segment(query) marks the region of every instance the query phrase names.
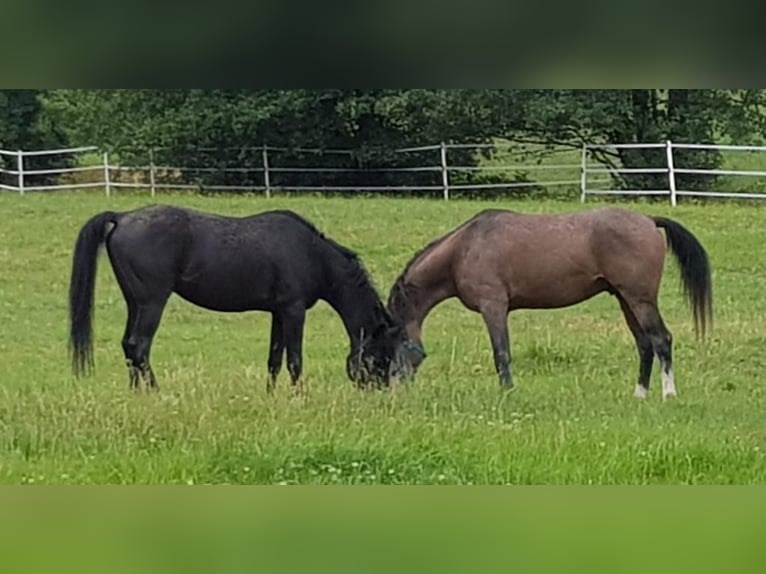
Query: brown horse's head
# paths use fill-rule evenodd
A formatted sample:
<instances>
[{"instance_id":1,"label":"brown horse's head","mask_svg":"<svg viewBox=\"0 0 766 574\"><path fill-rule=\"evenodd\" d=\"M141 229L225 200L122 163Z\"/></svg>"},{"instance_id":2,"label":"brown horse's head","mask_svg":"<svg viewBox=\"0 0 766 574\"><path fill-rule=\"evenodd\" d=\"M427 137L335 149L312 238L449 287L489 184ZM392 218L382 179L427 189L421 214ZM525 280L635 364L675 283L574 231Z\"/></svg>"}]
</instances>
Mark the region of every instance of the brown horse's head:
<instances>
[{"instance_id":1,"label":"brown horse's head","mask_svg":"<svg viewBox=\"0 0 766 574\"><path fill-rule=\"evenodd\" d=\"M361 387L368 387L372 386L381 387L394 385L399 382L409 379L414 370L410 362L407 347L409 343L405 330L385 312L385 320L381 322L373 332L362 337L357 345L352 348L347 358L347 375Z\"/></svg>"},{"instance_id":2,"label":"brown horse's head","mask_svg":"<svg viewBox=\"0 0 766 574\"><path fill-rule=\"evenodd\" d=\"M394 321L403 326L405 340L400 349L400 361L406 365L410 375L414 375L420 365L427 356L420 339L420 324L417 318L415 299L417 295L415 288L406 284L401 276L394 285L390 294L387 307Z\"/></svg>"}]
</instances>

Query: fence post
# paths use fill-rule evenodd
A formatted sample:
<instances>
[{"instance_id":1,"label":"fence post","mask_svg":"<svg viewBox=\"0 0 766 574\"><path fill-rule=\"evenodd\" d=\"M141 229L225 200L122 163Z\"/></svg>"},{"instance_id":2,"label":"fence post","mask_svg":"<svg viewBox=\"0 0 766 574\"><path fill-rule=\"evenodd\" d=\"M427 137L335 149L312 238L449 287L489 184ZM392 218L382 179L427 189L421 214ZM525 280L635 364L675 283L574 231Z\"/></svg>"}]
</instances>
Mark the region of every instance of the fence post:
<instances>
[{"instance_id":1,"label":"fence post","mask_svg":"<svg viewBox=\"0 0 766 574\"><path fill-rule=\"evenodd\" d=\"M262 150L262 159L264 178L265 194L267 199L271 197L270 177L269 170L269 162L268 158L267 145L263 145Z\"/></svg>"},{"instance_id":2,"label":"fence post","mask_svg":"<svg viewBox=\"0 0 766 574\"><path fill-rule=\"evenodd\" d=\"M673 159L672 142L668 139L666 142L666 150L668 169L669 187L671 206L677 206L676 188L676 184Z\"/></svg>"},{"instance_id":3,"label":"fence post","mask_svg":"<svg viewBox=\"0 0 766 574\"><path fill-rule=\"evenodd\" d=\"M149 149L150 167L150 189L151 197L154 198L156 193L155 178L155 169L153 149Z\"/></svg>"},{"instance_id":4,"label":"fence post","mask_svg":"<svg viewBox=\"0 0 766 574\"><path fill-rule=\"evenodd\" d=\"M587 153L588 149L586 143L583 143L582 147L581 164L581 179L580 183L581 195L581 203L585 203L586 197L587 173Z\"/></svg>"},{"instance_id":5,"label":"fence post","mask_svg":"<svg viewBox=\"0 0 766 574\"><path fill-rule=\"evenodd\" d=\"M17 150L17 156L18 186L19 194L24 196L24 183L23 154L23 150Z\"/></svg>"},{"instance_id":6,"label":"fence post","mask_svg":"<svg viewBox=\"0 0 766 574\"><path fill-rule=\"evenodd\" d=\"M103 155L104 177L105 191L106 196L109 197L111 193L110 186L110 174L108 158L108 152L104 152Z\"/></svg>"},{"instance_id":7,"label":"fence post","mask_svg":"<svg viewBox=\"0 0 766 574\"><path fill-rule=\"evenodd\" d=\"M448 175L447 152L447 148L445 142L442 141L440 145L441 159L442 182L443 186L443 195L445 200L449 200L449 179Z\"/></svg>"}]
</instances>

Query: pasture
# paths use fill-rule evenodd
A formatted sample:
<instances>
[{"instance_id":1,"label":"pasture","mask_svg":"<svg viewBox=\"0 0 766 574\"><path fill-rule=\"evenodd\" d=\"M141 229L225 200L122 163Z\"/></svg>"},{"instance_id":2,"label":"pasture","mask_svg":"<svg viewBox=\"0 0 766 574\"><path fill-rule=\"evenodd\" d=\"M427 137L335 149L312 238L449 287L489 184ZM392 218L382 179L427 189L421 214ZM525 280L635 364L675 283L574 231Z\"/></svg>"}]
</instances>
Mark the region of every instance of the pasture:
<instances>
[{"instance_id":1,"label":"pasture","mask_svg":"<svg viewBox=\"0 0 766 574\"><path fill-rule=\"evenodd\" d=\"M637 353L616 301L606 294L568 309L514 312L510 318L515 389L510 395L499 391L487 335L481 317L452 300L436 308L424 324L423 339L429 355L414 382L393 392L358 392L344 374L348 339L338 316L323 302L308 312L304 350L304 373L308 396L294 397L284 369L273 397L266 392L270 316L261 313L221 314L197 308L173 295L167 307L151 354L161 391L131 393L120 343L127 311L105 254L101 255L95 298L95 376L74 379L67 353L67 296L72 250L77 232L90 216L103 210L126 210L150 203L146 194L63 194L0 195L0 483L110 484L299 483L342 484L746 484L766 482L766 390L762 376L766 367L764 205L725 203L668 207L665 202L624 204L643 212L675 218L691 230L708 250L713 268L714 328L705 341L695 341L691 317L679 289L676 264L668 255L659 306L674 337L677 399L662 403L656 364L648 401L633 398L638 365ZM417 249L485 207L503 207L531 213L582 209L580 203L561 201L444 201L411 199L225 196L167 195L155 200L225 214L241 215L274 208L294 209L328 235L360 253L384 300L396 276Z\"/></svg>"}]
</instances>

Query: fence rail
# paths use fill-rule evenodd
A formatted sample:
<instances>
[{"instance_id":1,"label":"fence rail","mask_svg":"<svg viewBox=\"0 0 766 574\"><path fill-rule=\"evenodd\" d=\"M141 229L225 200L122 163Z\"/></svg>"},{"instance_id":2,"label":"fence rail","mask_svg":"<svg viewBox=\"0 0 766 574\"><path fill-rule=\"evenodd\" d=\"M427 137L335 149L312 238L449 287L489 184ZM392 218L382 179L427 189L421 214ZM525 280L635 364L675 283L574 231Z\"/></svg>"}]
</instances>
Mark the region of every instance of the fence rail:
<instances>
[{"instance_id":1,"label":"fence rail","mask_svg":"<svg viewBox=\"0 0 766 574\"><path fill-rule=\"evenodd\" d=\"M341 167L322 165L281 165L274 159L282 152L323 156L354 155L353 150L256 146L245 150L260 153L260 165L214 167L205 165L180 167L154 164L154 153L149 150L149 163L142 165L125 165L110 162L109 154L91 145L55 150L0 150L0 189L21 194L28 192L102 188L108 197L116 189L148 189L153 197L159 189L204 189L216 191L247 191L262 192L269 196L276 191L291 191L428 192L441 191L444 199L449 199L452 191L569 187L575 190L579 187L581 200L585 201L588 195L667 196L673 206L680 197L710 197L756 199L766 198L766 193L709 191L677 188L677 175L716 176L766 178L766 170L707 169L693 166L674 167L675 150L708 150L761 153L766 152L766 146L745 146L665 142L647 143L587 144L582 146L579 163L536 164L532 163L510 163L506 165L456 165L449 162L449 150L501 150L510 146L502 144L436 144L391 150L398 154L431 154L416 165L408 167ZM286 182L274 183L274 176L288 174L375 174L434 173L433 184L400 185L390 182L379 185L354 185L320 184L294 185ZM597 154L612 151L641 149L664 150L662 165L636 168L600 163ZM256 182L262 178L263 185L195 184L184 181L182 175L195 174L260 174ZM58 168L32 169L30 157L57 155L87 155L93 164ZM667 174L667 185L658 189L621 189L613 187L619 176ZM493 174L496 181L455 180L454 174L479 174ZM536 181L515 179L516 174L535 174ZM76 180L80 174L88 174L86 180ZM564 150L547 150L551 153Z\"/></svg>"},{"instance_id":2,"label":"fence rail","mask_svg":"<svg viewBox=\"0 0 766 574\"><path fill-rule=\"evenodd\" d=\"M678 189L676 175L734 176L766 177L766 170L709 169L690 167L679 168L675 166L674 150L700 150L738 152L766 152L766 146L677 143L668 140L662 143L602 144L587 144L582 147L581 201L585 201L588 195L668 196L671 205L675 206L679 197L706 197L744 199L766 199L766 182L763 193L749 192ZM664 166L640 168L606 167L591 167L589 160L595 151L603 151L625 149L660 149L665 148ZM667 188L649 190L613 189L594 189L588 187L588 174L602 174L606 172L617 174L667 174Z\"/></svg>"},{"instance_id":3,"label":"fence rail","mask_svg":"<svg viewBox=\"0 0 766 574\"><path fill-rule=\"evenodd\" d=\"M102 187L108 196L115 189L148 189L153 197L158 189L195 189L263 192L269 197L273 191L333 191L426 192L441 191L445 199L449 199L451 191L466 190L487 190L569 186L576 189L579 184L580 164L539 165L527 162L504 165L462 165L449 163L449 150L488 149L502 149L508 146L487 144L440 144L394 149L396 154L432 154L433 163L427 158L422 158L421 164L407 167L339 167L323 165L279 165L273 155L283 152L321 156L354 155L354 150L262 146L236 149L242 151L261 152L260 165L213 167L208 165L188 166L154 165L154 150L149 152L149 162L143 165L122 165L117 162L110 162L109 155L92 146L41 151L0 150L0 158L4 158L7 167L0 166L0 176L13 176L14 182L0 181L0 189L24 193L30 191L50 191ZM320 174L435 174L438 179L432 183L398 185L394 182L377 185L362 185L315 184L293 185L288 182L274 184L274 177L278 175ZM100 159L97 164L62 168L30 169L26 157L57 154L86 154ZM210 174L258 174L264 184L233 185L209 184L200 185L178 180L178 175ZM97 175L84 181L58 181L36 185L30 180L35 176L70 176L90 172ZM455 174L477 175L484 172L504 181L475 182L455 181ZM512 175L538 173L535 181L520 181ZM543 175L558 172L558 176L548 180ZM560 176L567 172L571 173L571 179ZM168 179L168 174L176 176L174 182Z\"/></svg>"}]
</instances>

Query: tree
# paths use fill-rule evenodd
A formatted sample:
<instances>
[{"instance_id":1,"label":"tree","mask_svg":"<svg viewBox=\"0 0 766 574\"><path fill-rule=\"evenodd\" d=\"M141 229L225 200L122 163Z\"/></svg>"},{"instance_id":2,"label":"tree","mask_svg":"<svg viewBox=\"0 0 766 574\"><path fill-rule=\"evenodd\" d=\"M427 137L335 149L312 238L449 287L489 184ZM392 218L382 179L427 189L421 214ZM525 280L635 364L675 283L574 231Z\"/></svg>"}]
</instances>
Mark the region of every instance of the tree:
<instances>
[{"instance_id":1,"label":"tree","mask_svg":"<svg viewBox=\"0 0 766 574\"><path fill-rule=\"evenodd\" d=\"M688 143L711 143L726 135L737 136L740 142L743 134L762 134L765 124L763 91L752 90L676 90L644 89L640 90L536 90L522 91L515 101L524 108L521 121L507 123L505 136L514 141L566 145L579 148L585 143L639 143L673 141ZM654 149L619 149L593 152L596 159L609 167L654 168L666 166L665 151ZM677 150L674 157L675 167L718 168L722 160L720 153L710 150ZM668 184L665 174L615 174L614 178L618 185L635 189L665 189ZM680 188L704 190L715 184L715 178L707 175L679 174L676 181Z\"/></svg>"},{"instance_id":2,"label":"tree","mask_svg":"<svg viewBox=\"0 0 766 574\"><path fill-rule=\"evenodd\" d=\"M46 107L55 125L66 126L66 134L74 143L99 146L118 152L123 160L146 165L153 150L155 164L220 168L213 172L194 173L192 180L204 185L263 182L261 173L223 170L246 167L256 169L262 166L262 145L287 148L320 148L323 156L303 152L270 150L272 167L359 168L353 172L273 173L272 184L289 186L441 185L439 171L391 174L373 169L438 165L438 150L409 155L394 152L398 148L446 142L483 143L498 137L533 145L536 155L561 145L579 148L585 143L708 142L728 137L760 138L766 128L764 91L756 90L431 90L196 90L55 90L45 95ZM611 149L593 152L597 160L610 167L664 167L664 150ZM718 168L722 156L709 150L677 150L675 157L676 167ZM667 174L613 174L617 185L637 189L667 189ZM678 187L704 190L714 184L714 177L681 173L677 179ZM481 158L472 150L450 150L450 163L472 166ZM454 173L454 180L471 181L472 173ZM345 155L330 152L336 149L353 150Z\"/></svg>"},{"instance_id":3,"label":"tree","mask_svg":"<svg viewBox=\"0 0 766 574\"><path fill-rule=\"evenodd\" d=\"M40 90L0 90L0 148L8 150L26 150L57 149L66 145L66 137L55 122L44 111L41 101L41 95L45 92ZM71 165L72 157L59 155L54 156L42 155L25 159L25 169L51 169ZM50 180L50 176L40 175L33 175L25 177L25 185L29 186L44 184ZM16 161L1 155L3 164L11 169L17 169Z\"/></svg>"},{"instance_id":4,"label":"tree","mask_svg":"<svg viewBox=\"0 0 766 574\"><path fill-rule=\"evenodd\" d=\"M220 169L215 173L198 173L194 179L205 185L261 182L259 173L226 172L225 168L244 167L259 168L262 164L262 146L353 150L350 154L326 153L321 160L322 167L360 169L355 172L309 172L298 174L273 173L273 185L296 185L360 186L387 184L438 184L440 175L430 172L407 173L405 177L371 169L438 164L438 151L431 150L429 157L394 153L397 148L446 140L477 141L487 137L486 122L480 119L493 111L473 100L469 91L419 90L60 90L47 97L48 110L63 124L68 126L68 135L74 142L98 145L118 152L124 160L145 163L151 148L156 163L177 166L214 166ZM309 153L272 151L273 161L281 167L305 167L319 162ZM469 152L462 152L461 162L472 165L477 159Z\"/></svg>"}]
</instances>

